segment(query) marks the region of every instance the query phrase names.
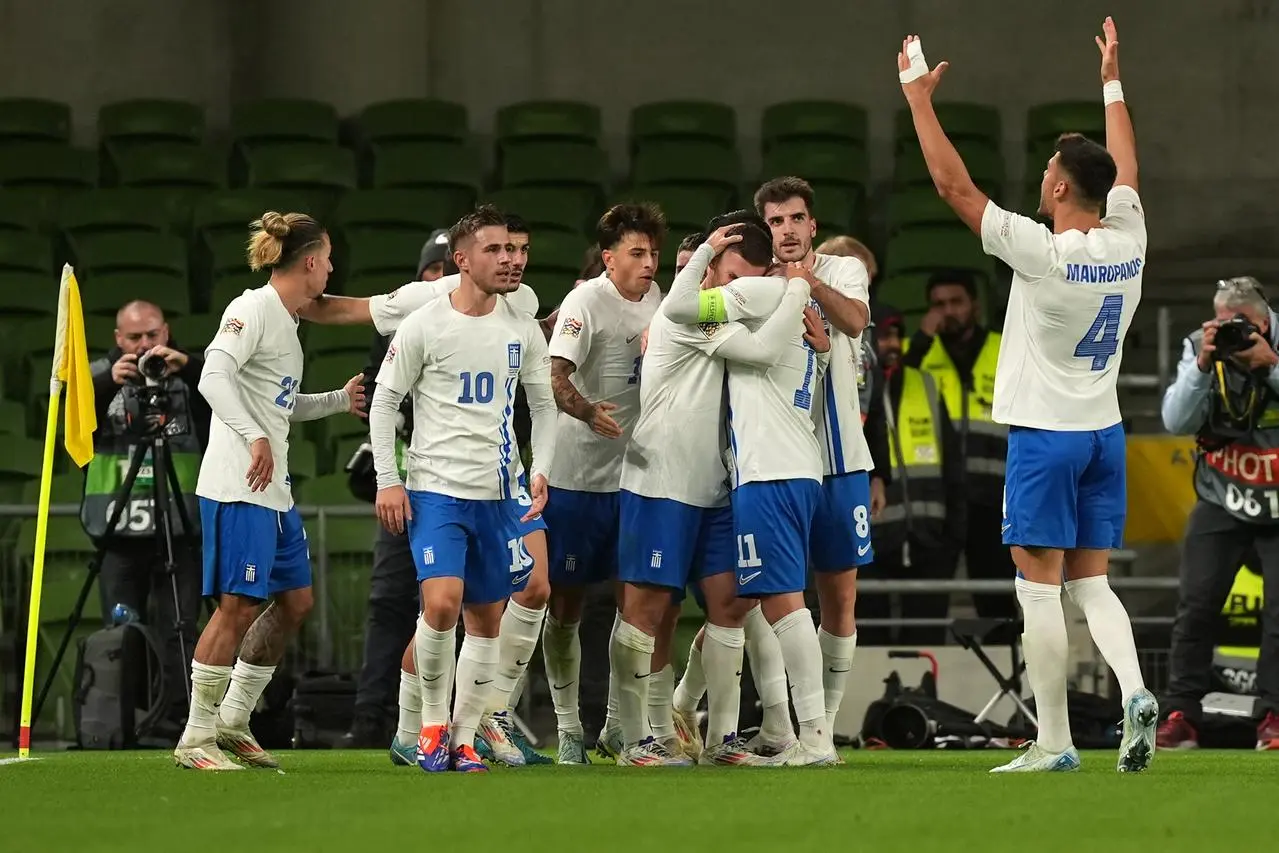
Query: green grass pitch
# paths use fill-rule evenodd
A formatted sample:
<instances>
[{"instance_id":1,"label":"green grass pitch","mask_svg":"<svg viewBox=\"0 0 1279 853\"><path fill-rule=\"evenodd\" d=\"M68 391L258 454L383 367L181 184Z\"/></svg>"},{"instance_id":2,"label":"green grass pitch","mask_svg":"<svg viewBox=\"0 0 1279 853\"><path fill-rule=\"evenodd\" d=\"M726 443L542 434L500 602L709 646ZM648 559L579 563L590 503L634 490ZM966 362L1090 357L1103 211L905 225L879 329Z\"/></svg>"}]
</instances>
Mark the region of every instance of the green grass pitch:
<instances>
[{"instance_id":1,"label":"green grass pitch","mask_svg":"<svg viewBox=\"0 0 1279 853\"><path fill-rule=\"evenodd\" d=\"M495 769L487 775L424 774L415 768L394 768L383 751L281 752L283 769L217 773L178 770L166 752L39 753L38 762L0 764L1 851L153 851L237 853L256 850L287 851L566 851L717 851L930 851L1103 853L1113 850L1187 851L1268 849L1279 826L1279 756L1249 752L1159 753L1147 774L1118 775L1113 752L1084 752L1082 771L1072 774L989 776L986 770L1013 757L1012 751L946 752L848 752L846 766L814 769L550 767Z\"/></svg>"}]
</instances>

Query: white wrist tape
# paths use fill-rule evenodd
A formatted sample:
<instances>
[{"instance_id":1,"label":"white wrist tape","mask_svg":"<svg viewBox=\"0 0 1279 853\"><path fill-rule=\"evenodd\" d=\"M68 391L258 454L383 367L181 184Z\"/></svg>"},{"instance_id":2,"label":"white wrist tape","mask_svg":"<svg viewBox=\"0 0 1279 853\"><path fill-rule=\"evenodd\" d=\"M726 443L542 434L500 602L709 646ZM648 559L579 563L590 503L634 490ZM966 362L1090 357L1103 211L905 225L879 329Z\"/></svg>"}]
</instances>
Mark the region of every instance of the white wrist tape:
<instances>
[{"instance_id":1,"label":"white wrist tape","mask_svg":"<svg viewBox=\"0 0 1279 853\"><path fill-rule=\"evenodd\" d=\"M1117 80L1107 81L1103 86L1103 99L1105 105L1124 101L1124 98L1121 83Z\"/></svg>"},{"instance_id":2,"label":"white wrist tape","mask_svg":"<svg viewBox=\"0 0 1279 853\"><path fill-rule=\"evenodd\" d=\"M923 54L921 41L917 39L907 45L906 56L911 66L906 70L899 72L899 79L902 84L907 84L930 73Z\"/></svg>"}]
</instances>

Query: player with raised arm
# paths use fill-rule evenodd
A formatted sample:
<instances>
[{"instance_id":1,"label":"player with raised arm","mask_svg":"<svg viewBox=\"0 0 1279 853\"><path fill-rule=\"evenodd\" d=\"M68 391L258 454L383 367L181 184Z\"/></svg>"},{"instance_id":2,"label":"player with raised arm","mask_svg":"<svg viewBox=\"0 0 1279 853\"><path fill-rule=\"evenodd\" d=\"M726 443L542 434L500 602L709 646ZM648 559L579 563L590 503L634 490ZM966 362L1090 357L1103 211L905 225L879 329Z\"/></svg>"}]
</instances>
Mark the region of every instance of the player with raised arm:
<instances>
[{"instance_id":1,"label":"player with raised arm","mask_svg":"<svg viewBox=\"0 0 1279 853\"><path fill-rule=\"evenodd\" d=\"M614 634L609 655L617 684L624 746L617 763L641 766L689 763L652 735L646 713L653 652L673 597L692 581L699 584L705 597L708 620L702 652L709 697L707 747L699 760L705 764L753 765L773 763L749 752L737 733L745 618L756 602L737 596L732 518L726 486L724 364L746 363L762 368L784 357L792 339L804 330L805 295L797 282L776 313L754 332L739 324L674 324L662 311L653 318L641 374L641 412L623 461L619 579L624 582L622 622ZM672 295L720 286L740 276L760 276L771 263L771 244L764 229L747 223L718 227L696 251L671 288Z\"/></svg>"},{"instance_id":2,"label":"player with raised arm","mask_svg":"<svg viewBox=\"0 0 1279 853\"><path fill-rule=\"evenodd\" d=\"M832 726L841 704L856 645L855 609L858 568L874 561L870 536L871 490L869 472L875 467L863 431L857 380L861 335L869 320L869 275L860 258L818 254L812 249L817 223L812 214L814 192L801 177L781 177L766 182L755 192L755 209L771 230L774 256L783 263L799 263L812 271L812 301L830 330L830 370L811 387L811 414L817 434L823 470L821 494L811 530L809 553L819 595L821 627L817 635L822 652L823 693L828 726ZM782 280L771 278L732 283L720 292L703 291L696 304L677 299L670 307L671 317L684 321L719 322L768 317L782 297ZM748 745L769 755L786 750L792 737L768 726Z\"/></svg>"},{"instance_id":3,"label":"player with raised arm","mask_svg":"<svg viewBox=\"0 0 1279 853\"><path fill-rule=\"evenodd\" d=\"M605 267L603 274L580 284L565 297L549 345L553 393L560 411L556 439L556 464L549 472L550 492L546 514L550 555L551 602L543 633L543 652L557 718L559 764L587 764L579 709L580 641L578 634L586 585L615 578L618 550L618 504L623 450L640 406L641 337L661 301L661 290L653 279L665 230L664 216L654 204L619 204L606 211L597 224L597 240Z\"/></svg>"},{"instance_id":4,"label":"player with raised arm","mask_svg":"<svg viewBox=\"0 0 1279 853\"><path fill-rule=\"evenodd\" d=\"M408 528L424 604L414 643L416 668L422 696L422 721L417 758L423 771L485 771L472 744L499 669L498 635L508 597L526 587L534 564L523 541L530 525L544 530L540 515L546 501L546 479L541 469L552 464L555 413L545 341L535 320L498 297L505 285L499 278L510 262L505 218L494 208L485 204L463 218L450 230L450 247L462 278L458 287L405 319L398 330L381 369L370 413L372 442L379 485L376 507L381 522L394 533ZM517 383L526 389L532 414L534 462L530 498L519 479L519 450L514 439L512 413ZM408 489L401 483L394 452L394 419L405 393L412 393L415 424L432 424L432 429L415 429L408 453ZM452 679L457 620L464 609L467 634ZM447 706L452 680L457 685L451 725Z\"/></svg>"},{"instance_id":5,"label":"player with raised arm","mask_svg":"<svg viewBox=\"0 0 1279 853\"><path fill-rule=\"evenodd\" d=\"M348 411L359 414L363 400L362 375L356 375L341 389L321 394L297 394L303 371L303 355L297 332L299 310L323 293L331 270L329 237L321 225L305 214L268 212L252 224L247 258L252 271L269 270L269 283L234 298L223 313L220 329L208 346L199 390L212 409L209 445L203 458L196 491L200 501L204 560L204 595L217 598L217 606L194 650L190 715L173 756L179 767L207 770L242 769L224 755L225 749L251 766L277 767L279 762L259 745L249 730L249 718L285 650L313 605L307 538L291 494L287 465L290 424Z\"/></svg>"},{"instance_id":6,"label":"player with raised arm","mask_svg":"<svg viewBox=\"0 0 1279 853\"><path fill-rule=\"evenodd\" d=\"M1014 269L997 370L993 419L1010 427L1002 532L1017 565L1016 592L1024 620L1023 644L1028 679L1036 700L1038 738L1023 754L991 772L1073 771L1081 765L1070 735L1066 690L1068 641L1061 602L1064 563L1065 588L1086 616L1092 638L1119 681L1125 718L1117 770L1132 773L1147 768L1155 750L1156 698L1144 687L1129 617L1107 582L1110 549L1121 547L1126 508L1125 442L1116 388L1123 342L1139 300L1148 239L1137 184L1135 140L1118 75L1118 41L1113 19L1106 19L1099 39L1106 129L1106 148L1075 133L1061 136L1043 174L1039 212L1052 220L1052 228L1002 209L977 189L939 123L930 101L948 63L929 70L917 35L905 39L898 57L899 76L929 170L940 195L981 239L985 250Z\"/></svg>"}]
</instances>

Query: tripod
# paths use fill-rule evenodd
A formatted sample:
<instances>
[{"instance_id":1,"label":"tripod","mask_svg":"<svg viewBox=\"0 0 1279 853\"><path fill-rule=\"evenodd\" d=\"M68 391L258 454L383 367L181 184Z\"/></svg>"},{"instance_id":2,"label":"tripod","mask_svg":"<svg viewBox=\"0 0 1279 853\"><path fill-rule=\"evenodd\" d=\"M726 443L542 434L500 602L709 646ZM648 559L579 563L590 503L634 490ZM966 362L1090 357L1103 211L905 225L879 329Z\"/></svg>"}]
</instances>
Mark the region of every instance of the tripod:
<instances>
[{"instance_id":1,"label":"tripod","mask_svg":"<svg viewBox=\"0 0 1279 853\"><path fill-rule=\"evenodd\" d=\"M32 719L33 727L40 714L71 640L82 618L83 610L100 571L114 532L119 524L147 452L152 454L152 508L157 549L163 563L163 572L169 581L169 591L173 599L174 624L170 627L176 633L183 662L182 673L185 692L190 695L189 675L186 663L190 658L186 636L189 621L184 618L181 598L178 586L174 528L170 512L171 495L178 514L181 530L176 532L185 538L193 538L196 534L186 509L177 475L164 433L158 432L136 446L124 481L115 495L103 542L98 546L47 675L33 706Z\"/></svg>"}]
</instances>

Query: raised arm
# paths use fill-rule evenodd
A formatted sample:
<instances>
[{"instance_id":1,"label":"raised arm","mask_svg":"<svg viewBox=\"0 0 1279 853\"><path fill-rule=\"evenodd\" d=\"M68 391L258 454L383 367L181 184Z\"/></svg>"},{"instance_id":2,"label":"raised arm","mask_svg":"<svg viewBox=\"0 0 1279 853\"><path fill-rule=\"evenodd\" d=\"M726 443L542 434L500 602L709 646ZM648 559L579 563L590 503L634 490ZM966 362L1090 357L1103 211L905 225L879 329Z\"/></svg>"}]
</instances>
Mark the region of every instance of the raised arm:
<instances>
[{"instance_id":1,"label":"raised arm","mask_svg":"<svg viewBox=\"0 0 1279 853\"><path fill-rule=\"evenodd\" d=\"M907 36L898 57L899 79L912 116L917 135L929 173L940 196L973 232L980 235L982 218L989 199L973 182L958 152L943 131L932 104L932 95L949 64L943 61L930 71L924 58L919 36Z\"/></svg>"},{"instance_id":2,"label":"raised arm","mask_svg":"<svg viewBox=\"0 0 1279 853\"><path fill-rule=\"evenodd\" d=\"M710 263L730 245L742 241L740 234L729 236L727 232L738 225L727 225L717 229L699 246L690 260L673 282L669 292L662 302L661 309L669 320L681 324L690 324L704 322L724 322L732 318L722 315L722 295L714 290L701 291L701 284Z\"/></svg>"},{"instance_id":3,"label":"raised arm","mask_svg":"<svg viewBox=\"0 0 1279 853\"><path fill-rule=\"evenodd\" d=\"M1103 25L1104 38L1094 37L1101 54L1101 73L1105 106L1106 145L1116 165L1116 177L1113 186L1127 186L1138 190L1138 167L1134 131L1119 80L1118 57L1119 44L1115 25L1111 17L1107 17Z\"/></svg>"}]
</instances>

